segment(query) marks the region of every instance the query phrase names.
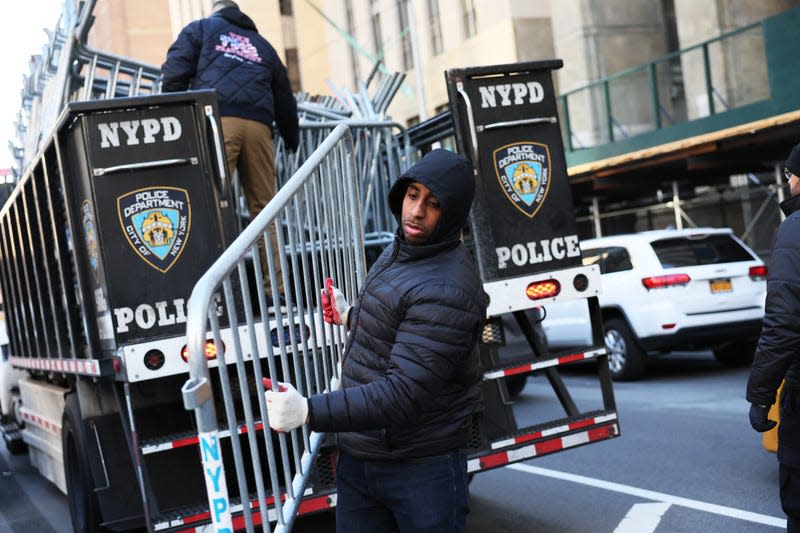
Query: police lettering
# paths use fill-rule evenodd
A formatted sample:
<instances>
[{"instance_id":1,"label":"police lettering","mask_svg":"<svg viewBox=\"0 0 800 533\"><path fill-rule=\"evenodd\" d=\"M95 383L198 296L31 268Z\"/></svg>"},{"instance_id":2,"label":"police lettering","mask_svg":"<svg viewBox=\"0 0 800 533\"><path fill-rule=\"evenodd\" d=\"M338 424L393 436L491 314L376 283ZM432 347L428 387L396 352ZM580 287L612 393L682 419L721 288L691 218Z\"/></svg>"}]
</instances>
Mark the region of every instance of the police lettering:
<instances>
[{"instance_id":1,"label":"police lettering","mask_svg":"<svg viewBox=\"0 0 800 533\"><path fill-rule=\"evenodd\" d=\"M120 147L120 134L122 134L125 144L129 146L137 145L141 142L145 144L152 144L157 142L157 135L161 133L161 141L166 142L175 141L181 137L182 129L180 121L175 116L167 116L159 119L149 118L136 120L102 123L98 124L101 140L101 148Z\"/></svg>"},{"instance_id":2,"label":"police lettering","mask_svg":"<svg viewBox=\"0 0 800 533\"><path fill-rule=\"evenodd\" d=\"M520 105L527 103L536 103L541 102L544 98L544 90L542 86L539 82L532 81L525 83L517 83L482 86L478 87L481 98L481 108L493 108L497 106L497 96L500 96L500 106Z\"/></svg>"},{"instance_id":3,"label":"police lettering","mask_svg":"<svg viewBox=\"0 0 800 533\"><path fill-rule=\"evenodd\" d=\"M116 333L125 333L130 331L130 324L134 322L139 329L150 329L155 326L162 327L186 322L186 307L184 298L177 298L171 302L163 301L157 302L153 305L147 304L140 304L134 309L127 307L114 308L114 313L116 321Z\"/></svg>"},{"instance_id":4,"label":"police lettering","mask_svg":"<svg viewBox=\"0 0 800 533\"><path fill-rule=\"evenodd\" d=\"M185 323L187 319L186 314L186 304L184 298L177 298L170 301L159 301L152 304L144 303L139 305L134 309L130 307L120 307L113 310L116 322L116 333L129 333L131 324L135 324L138 329L145 330L155 327L162 327ZM215 293L213 297L218 317L223 315L223 309L221 303L222 299L221 294Z\"/></svg>"},{"instance_id":5,"label":"police lettering","mask_svg":"<svg viewBox=\"0 0 800 533\"><path fill-rule=\"evenodd\" d=\"M563 237L558 237L551 240L544 239L537 242L518 243L508 247L504 246L496 248L498 263L498 270L507 268L509 259L515 266L523 266L527 264L545 263L554 260L560 260L566 257L580 257L579 241L576 234Z\"/></svg>"},{"instance_id":6,"label":"police lettering","mask_svg":"<svg viewBox=\"0 0 800 533\"><path fill-rule=\"evenodd\" d=\"M183 212L185 202L171 198L168 190L148 190L135 193L135 200L125 207L122 214L127 218L143 210L157 208L170 208Z\"/></svg>"}]
</instances>

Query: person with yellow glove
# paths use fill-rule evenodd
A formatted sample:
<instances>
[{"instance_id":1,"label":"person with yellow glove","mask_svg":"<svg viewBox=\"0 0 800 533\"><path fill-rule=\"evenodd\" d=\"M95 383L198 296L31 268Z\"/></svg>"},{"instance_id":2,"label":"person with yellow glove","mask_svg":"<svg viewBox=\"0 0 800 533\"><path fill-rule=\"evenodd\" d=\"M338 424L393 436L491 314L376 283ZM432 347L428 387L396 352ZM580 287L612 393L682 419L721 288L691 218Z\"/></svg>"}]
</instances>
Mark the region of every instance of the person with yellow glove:
<instances>
[{"instance_id":1,"label":"person with yellow glove","mask_svg":"<svg viewBox=\"0 0 800 533\"><path fill-rule=\"evenodd\" d=\"M765 432L774 428L777 422L769 418L770 406L776 401L776 394L783 381L783 389L778 400L780 405L780 424L778 428L779 493L782 507L787 516L787 531L791 533L800 532L800 275L797 271L800 267L800 143L792 150L783 168L788 182L791 197L779 204L787 218L779 226L774 238L767 280L767 291L762 329L747 382L746 398L751 404L749 415L750 424L757 432Z\"/></svg>"}]
</instances>

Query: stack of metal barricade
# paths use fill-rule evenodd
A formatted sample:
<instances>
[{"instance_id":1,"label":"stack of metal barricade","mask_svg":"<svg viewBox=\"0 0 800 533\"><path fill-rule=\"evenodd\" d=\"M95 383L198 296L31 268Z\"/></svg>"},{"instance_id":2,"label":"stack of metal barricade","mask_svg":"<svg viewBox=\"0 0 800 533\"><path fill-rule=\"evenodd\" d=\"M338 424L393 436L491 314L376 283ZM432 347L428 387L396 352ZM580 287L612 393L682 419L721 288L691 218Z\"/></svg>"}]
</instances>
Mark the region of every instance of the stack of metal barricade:
<instances>
[{"instance_id":1,"label":"stack of metal barricade","mask_svg":"<svg viewBox=\"0 0 800 533\"><path fill-rule=\"evenodd\" d=\"M288 152L280 138L276 139L276 165L279 186L285 183L308 157L334 129L338 124L346 124L353 134L355 167L360 187L360 201L364 223L365 245L369 248L382 248L391 241L396 223L388 208L386 198L389 188L396 178L416 160L416 152L409 141L406 129L387 115L388 106L401 87L405 74L393 73L383 76L377 83L373 96L368 95L368 86L372 76L365 82L361 82L359 92L333 87L336 96L313 97L307 94L298 94L298 111L300 115L300 146L295 153Z\"/></svg>"}]
</instances>

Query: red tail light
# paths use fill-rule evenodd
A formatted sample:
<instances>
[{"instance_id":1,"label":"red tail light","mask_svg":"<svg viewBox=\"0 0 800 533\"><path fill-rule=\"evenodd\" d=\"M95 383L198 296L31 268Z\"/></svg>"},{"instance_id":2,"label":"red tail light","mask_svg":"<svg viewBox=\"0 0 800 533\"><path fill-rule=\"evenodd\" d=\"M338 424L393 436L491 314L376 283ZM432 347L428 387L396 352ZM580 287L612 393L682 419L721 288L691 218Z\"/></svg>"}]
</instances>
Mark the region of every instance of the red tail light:
<instances>
[{"instance_id":1,"label":"red tail light","mask_svg":"<svg viewBox=\"0 0 800 533\"><path fill-rule=\"evenodd\" d=\"M761 280L766 278L767 274L767 268L764 264L759 266L753 266L749 268L749 276L754 280Z\"/></svg>"},{"instance_id":2,"label":"red tail light","mask_svg":"<svg viewBox=\"0 0 800 533\"><path fill-rule=\"evenodd\" d=\"M642 280L643 285L649 290L679 285L684 286L689 283L691 278L686 274L668 274L670 275L656 276L644 278Z\"/></svg>"},{"instance_id":3,"label":"red tail light","mask_svg":"<svg viewBox=\"0 0 800 533\"><path fill-rule=\"evenodd\" d=\"M560 293L560 284L558 280L554 279L549 279L530 283L526 289L526 296L532 300L536 300L545 298L554 297Z\"/></svg>"},{"instance_id":4,"label":"red tail light","mask_svg":"<svg viewBox=\"0 0 800 533\"><path fill-rule=\"evenodd\" d=\"M217 349L214 340L210 339L206 341L205 350L205 355L207 360L212 360L217 358ZM189 353L188 346L184 345L180 352L181 357L185 362L189 362ZM224 354L225 347L223 342L222 350Z\"/></svg>"}]
</instances>

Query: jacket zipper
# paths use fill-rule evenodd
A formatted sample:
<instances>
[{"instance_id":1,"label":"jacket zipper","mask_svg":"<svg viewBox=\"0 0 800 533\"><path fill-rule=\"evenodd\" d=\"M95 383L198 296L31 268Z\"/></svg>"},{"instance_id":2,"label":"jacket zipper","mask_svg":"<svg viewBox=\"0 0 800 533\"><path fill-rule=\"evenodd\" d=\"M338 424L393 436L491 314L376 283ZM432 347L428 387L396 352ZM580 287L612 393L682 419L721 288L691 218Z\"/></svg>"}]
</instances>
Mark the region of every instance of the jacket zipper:
<instances>
[{"instance_id":1,"label":"jacket zipper","mask_svg":"<svg viewBox=\"0 0 800 533\"><path fill-rule=\"evenodd\" d=\"M396 259L399 254L399 240L396 236L393 243L394 248L391 255L386 260L385 265L381 265L379 269L373 273L370 271L361 292L362 294L366 294L368 286L384 271L395 262ZM355 315L349 319L355 321L350 332L350 336L354 336L358 327L358 320L361 310L360 301ZM349 353L348 349L343 356L342 361L342 369L343 369Z\"/></svg>"}]
</instances>

